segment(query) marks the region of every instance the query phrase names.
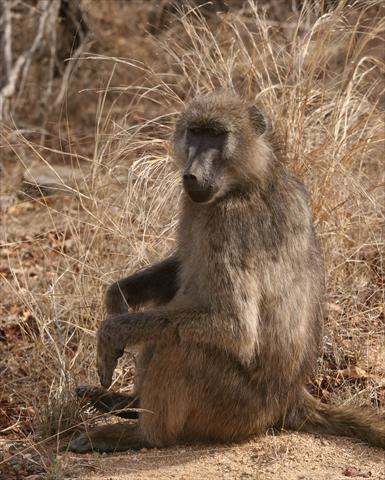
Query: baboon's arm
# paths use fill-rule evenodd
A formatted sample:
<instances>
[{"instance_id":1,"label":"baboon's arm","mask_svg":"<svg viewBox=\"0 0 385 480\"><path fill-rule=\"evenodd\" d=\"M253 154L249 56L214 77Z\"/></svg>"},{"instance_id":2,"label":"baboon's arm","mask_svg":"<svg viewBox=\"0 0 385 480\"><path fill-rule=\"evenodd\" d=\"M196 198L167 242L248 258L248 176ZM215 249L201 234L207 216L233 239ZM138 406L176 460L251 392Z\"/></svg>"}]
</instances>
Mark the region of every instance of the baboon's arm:
<instances>
[{"instance_id":1,"label":"baboon's arm","mask_svg":"<svg viewBox=\"0 0 385 480\"><path fill-rule=\"evenodd\" d=\"M107 317L101 324L97 333L97 368L101 384L105 389L111 385L113 372L117 364L118 358L123 356L125 346L136 345L145 342L150 342L160 335L167 322L164 313L161 315L151 312L129 312L121 314Z\"/></svg>"},{"instance_id":2,"label":"baboon's arm","mask_svg":"<svg viewBox=\"0 0 385 480\"><path fill-rule=\"evenodd\" d=\"M174 296L178 289L177 273L179 266L179 262L176 256L171 256L163 261L152 265L129 276L120 280L109 287L106 293L105 301L107 310L107 314L113 315L127 312L128 306L135 307L150 301L154 301L158 304L168 303Z\"/></svg>"},{"instance_id":3,"label":"baboon's arm","mask_svg":"<svg viewBox=\"0 0 385 480\"><path fill-rule=\"evenodd\" d=\"M252 337L242 324L236 315L228 315L229 322L224 314L219 315L209 312L199 312L187 310L152 310L154 311L128 313L107 317L100 326L97 337L97 367L102 386L108 389L112 380L112 375L117 363L118 358L123 355L124 348L146 342L155 342L163 335L163 331L176 336L181 341L192 344L207 344L238 357L241 362L248 361L247 354L255 352Z\"/></svg>"}]
</instances>

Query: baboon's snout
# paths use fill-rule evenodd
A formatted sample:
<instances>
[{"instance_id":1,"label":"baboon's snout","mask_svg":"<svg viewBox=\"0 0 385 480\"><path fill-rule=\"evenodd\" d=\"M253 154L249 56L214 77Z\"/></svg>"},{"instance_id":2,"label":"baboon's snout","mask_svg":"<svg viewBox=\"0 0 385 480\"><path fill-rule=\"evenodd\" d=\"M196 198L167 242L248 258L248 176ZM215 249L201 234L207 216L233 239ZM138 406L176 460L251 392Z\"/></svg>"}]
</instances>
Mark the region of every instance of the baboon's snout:
<instances>
[{"instance_id":1,"label":"baboon's snout","mask_svg":"<svg viewBox=\"0 0 385 480\"><path fill-rule=\"evenodd\" d=\"M217 154L217 151L213 149L201 149L190 148L188 164L183 173L183 185L186 192L194 202L201 203L209 201L217 190L215 179L214 165Z\"/></svg>"}]
</instances>

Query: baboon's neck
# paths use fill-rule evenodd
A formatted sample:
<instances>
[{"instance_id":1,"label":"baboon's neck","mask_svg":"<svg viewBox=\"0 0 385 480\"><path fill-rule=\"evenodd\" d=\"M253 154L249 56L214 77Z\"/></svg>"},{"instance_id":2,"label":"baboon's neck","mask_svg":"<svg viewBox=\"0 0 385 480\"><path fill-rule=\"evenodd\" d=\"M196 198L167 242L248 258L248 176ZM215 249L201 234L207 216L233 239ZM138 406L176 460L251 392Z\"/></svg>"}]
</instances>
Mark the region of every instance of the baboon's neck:
<instances>
[{"instance_id":1,"label":"baboon's neck","mask_svg":"<svg viewBox=\"0 0 385 480\"><path fill-rule=\"evenodd\" d=\"M302 211L303 194L301 184L291 176L281 164L278 168L272 169L268 177L262 182L254 179L230 191L223 197L214 202L205 204L199 204L192 202L188 197L184 198L179 225L179 235L180 243L185 254L189 255L191 248L200 250L203 263L205 257L212 258L217 256L222 257L225 253L239 259L241 263L244 256L255 249L262 251L278 252L286 238L289 224L300 224L308 220L299 218L297 213ZM297 214L288 216L288 211L295 210ZM287 226L287 231L283 232L283 225Z\"/></svg>"},{"instance_id":2,"label":"baboon's neck","mask_svg":"<svg viewBox=\"0 0 385 480\"><path fill-rule=\"evenodd\" d=\"M181 215L181 221L185 220L190 221L195 218L212 218L225 212L234 212L237 210L242 213L249 208L253 210L258 209L258 204L263 203L275 192L281 189L282 182L287 175L284 165L275 158L273 158L266 173L263 178L253 177L244 180L223 195L212 202L206 203L197 203L192 201L187 194L184 194Z\"/></svg>"}]
</instances>

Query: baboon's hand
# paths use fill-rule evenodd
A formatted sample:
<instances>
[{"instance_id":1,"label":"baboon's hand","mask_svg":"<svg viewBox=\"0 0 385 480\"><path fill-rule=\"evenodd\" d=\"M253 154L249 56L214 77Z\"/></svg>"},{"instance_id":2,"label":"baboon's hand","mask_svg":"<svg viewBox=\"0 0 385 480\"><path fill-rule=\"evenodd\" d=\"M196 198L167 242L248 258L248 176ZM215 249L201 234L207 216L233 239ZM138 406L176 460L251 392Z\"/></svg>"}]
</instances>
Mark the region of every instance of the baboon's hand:
<instances>
[{"instance_id":1,"label":"baboon's hand","mask_svg":"<svg viewBox=\"0 0 385 480\"><path fill-rule=\"evenodd\" d=\"M124 352L124 346L118 344L118 340L112 336L110 330L111 330L110 326L111 318L108 318L102 322L97 333L97 368L99 377L101 384L104 388L108 388L112 382L112 376L117 364L118 358L122 356Z\"/></svg>"}]
</instances>

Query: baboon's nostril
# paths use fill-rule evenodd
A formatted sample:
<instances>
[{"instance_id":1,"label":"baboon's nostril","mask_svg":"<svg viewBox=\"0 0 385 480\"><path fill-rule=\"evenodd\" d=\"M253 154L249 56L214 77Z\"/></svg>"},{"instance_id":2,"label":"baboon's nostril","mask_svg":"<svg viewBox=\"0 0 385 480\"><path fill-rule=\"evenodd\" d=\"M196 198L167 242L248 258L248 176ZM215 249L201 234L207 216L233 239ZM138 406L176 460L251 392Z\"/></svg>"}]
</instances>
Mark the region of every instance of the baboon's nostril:
<instances>
[{"instance_id":1,"label":"baboon's nostril","mask_svg":"<svg viewBox=\"0 0 385 480\"><path fill-rule=\"evenodd\" d=\"M197 177L195 175L191 174L184 174L183 177L184 182L188 183L192 183L197 182Z\"/></svg>"}]
</instances>

